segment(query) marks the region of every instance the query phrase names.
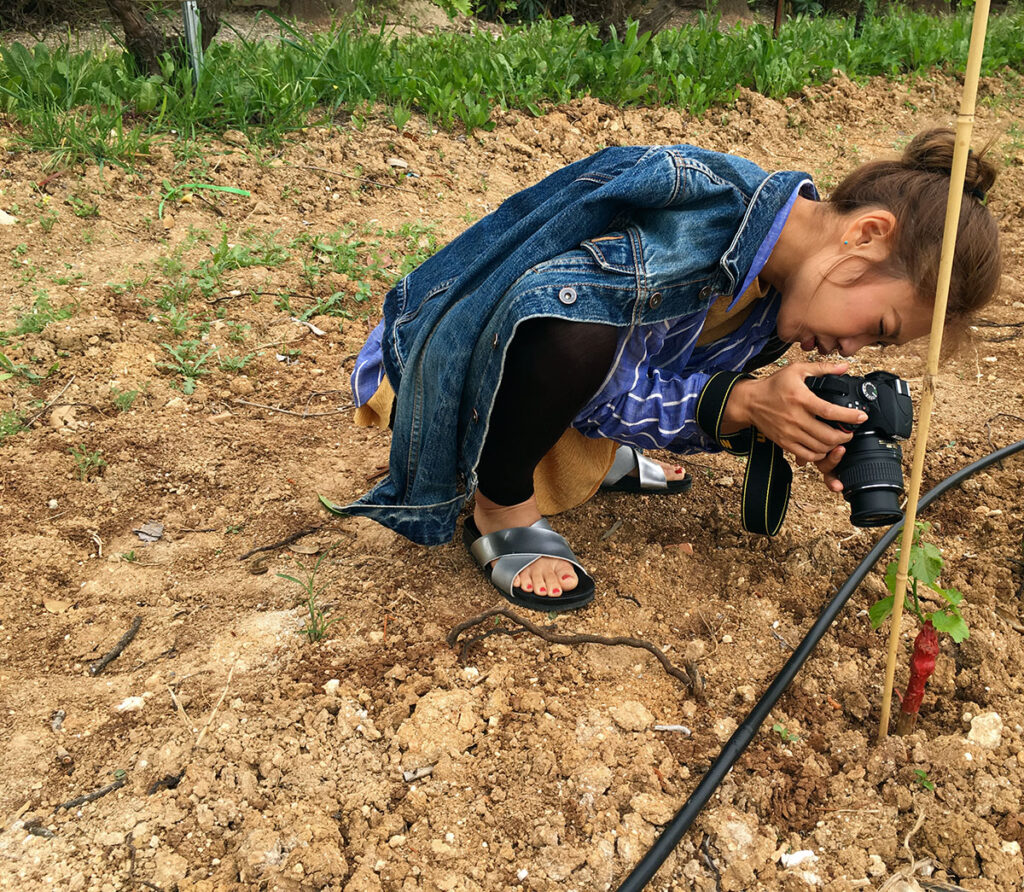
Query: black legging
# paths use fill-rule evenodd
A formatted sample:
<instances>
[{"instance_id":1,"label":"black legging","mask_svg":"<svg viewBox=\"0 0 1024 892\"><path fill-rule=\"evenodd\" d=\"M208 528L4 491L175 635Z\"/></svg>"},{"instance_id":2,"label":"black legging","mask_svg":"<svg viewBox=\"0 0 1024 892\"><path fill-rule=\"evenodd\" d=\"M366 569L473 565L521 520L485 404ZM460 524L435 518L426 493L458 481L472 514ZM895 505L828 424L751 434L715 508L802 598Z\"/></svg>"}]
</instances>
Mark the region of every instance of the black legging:
<instances>
[{"instance_id":1,"label":"black legging","mask_svg":"<svg viewBox=\"0 0 1024 892\"><path fill-rule=\"evenodd\" d=\"M525 320L518 328L509 347L478 469L478 489L486 497L502 506L514 505L527 500L533 493L533 475L535 467L561 436L582 406L595 395L611 368L620 331L614 326L596 323L585 323L553 318Z\"/></svg>"}]
</instances>

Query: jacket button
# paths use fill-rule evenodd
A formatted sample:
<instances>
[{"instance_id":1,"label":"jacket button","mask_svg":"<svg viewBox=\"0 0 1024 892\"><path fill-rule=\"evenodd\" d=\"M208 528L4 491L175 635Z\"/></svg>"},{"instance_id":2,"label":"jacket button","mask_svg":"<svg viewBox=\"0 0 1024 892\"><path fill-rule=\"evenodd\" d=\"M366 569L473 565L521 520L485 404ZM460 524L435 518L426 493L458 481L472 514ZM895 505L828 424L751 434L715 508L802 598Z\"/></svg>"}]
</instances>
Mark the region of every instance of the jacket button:
<instances>
[{"instance_id":1,"label":"jacket button","mask_svg":"<svg viewBox=\"0 0 1024 892\"><path fill-rule=\"evenodd\" d=\"M661 292L655 292L649 297L648 304L651 309L656 309L661 305L662 301L662 296Z\"/></svg>"},{"instance_id":2,"label":"jacket button","mask_svg":"<svg viewBox=\"0 0 1024 892\"><path fill-rule=\"evenodd\" d=\"M699 298L702 300L706 300L711 297L713 291L712 287L709 285L701 289L699 293Z\"/></svg>"},{"instance_id":3,"label":"jacket button","mask_svg":"<svg viewBox=\"0 0 1024 892\"><path fill-rule=\"evenodd\" d=\"M575 289L571 287L563 287L558 294L559 301L565 305L572 305L577 299L577 293Z\"/></svg>"}]
</instances>

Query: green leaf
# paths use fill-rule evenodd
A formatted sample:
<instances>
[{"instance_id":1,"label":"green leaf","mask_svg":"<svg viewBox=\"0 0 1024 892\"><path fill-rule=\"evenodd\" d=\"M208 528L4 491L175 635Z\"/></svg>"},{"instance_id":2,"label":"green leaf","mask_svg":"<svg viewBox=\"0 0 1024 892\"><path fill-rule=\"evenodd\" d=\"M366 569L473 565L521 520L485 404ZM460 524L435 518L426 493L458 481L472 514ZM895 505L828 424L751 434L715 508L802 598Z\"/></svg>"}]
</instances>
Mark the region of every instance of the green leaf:
<instances>
[{"instance_id":1,"label":"green leaf","mask_svg":"<svg viewBox=\"0 0 1024 892\"><path fill-rule=\"evenodd\" d=\"M894 601L894 594L880 600L871 606L868 612L873 630L879 628L892 612Z\"/></svg>"},{"instance_id":2,"label":"green leaf","mask_svg":"<svg viewBox=\"0 0 1024 892\"><path fill-rule=\"evenodd\" d=\"M895 594L896 583L896 579L898 568L898 561L894 560L887 565L885 576L885 584L887 588L891 593Z\"/></svg>"},{"instance_id":3,"label":"green leaf","mask_svg":"<svg viewBox=\"0 0 1024 892\"><path fill-rule=\"evenodd\" d=\"M961 592L955 588L945 589L937 585L930 585L929 587L945 599L950 604L955 606L960 604L963 600L963 596Z\"/></svg>"},{"instance_id":4,"label":"green leaf","mask_svg":"<svg viewBox=\"0 0 1024 892\"><path fill-rule=\"evenodd\" d=\"M936 630L948 634L956 643L960 643L969 637L969 628L956 606L933 612L929 618Z\"/></svg>"},{"instance_id":5,"label":"green leaf","mask_svg":"<svg viewBox=\"0 0 1024 892\"><path fill-rule=\"evenodd\" d=\"M916 578L930 585L937 581L943 566L943 560L938 547L931 543L925 543L919 547L912 547L910 564L908 573Z\"/></svg>"}]
</instances>

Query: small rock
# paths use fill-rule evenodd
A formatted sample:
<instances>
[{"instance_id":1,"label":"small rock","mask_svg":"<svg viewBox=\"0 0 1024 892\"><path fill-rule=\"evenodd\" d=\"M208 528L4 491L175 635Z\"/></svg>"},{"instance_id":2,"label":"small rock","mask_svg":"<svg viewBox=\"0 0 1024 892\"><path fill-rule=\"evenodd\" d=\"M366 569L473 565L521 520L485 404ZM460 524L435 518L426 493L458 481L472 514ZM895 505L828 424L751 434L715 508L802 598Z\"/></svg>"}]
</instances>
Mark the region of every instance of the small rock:
<instances>
[{"instance_id":1,"label":"small rock","mask_svg":"<svg viewBox=\"0 0 1024 892\"><path fill-rule=\"evenodd\" d=\"M646 822L658 826L669 823L676 813L678 802L664 794L640 793L633 797L630 802L630 807L640 815Z\"/></svg>"},{"instance_id":2,"label":"small rock","mask_svg":"<svg viewBox=\"0 0 1024 892\"><path fill-rule=\"evenodd\" d=\"M62 432L72 432L88 427L87 423L80 421L76 416L76 411L74 406L58 406L50 412L49 421L50 426L55 430Z\"/></svg>"},{"instance_id":3,"label":"small rock","mask_svg":"<svg viewBox=\"0 0 1024 892\"><path fill-rule=\"evenodd\" d=\"M222 138L224 142L233 145L242 147L247 146L249 142L248 138L243 132L236 130L226 130L223 135Z\"/></svg>"},{"instance_id":4,"label":"small rock","mask_svg":"<svg viewBox=\"0 0 1024 892\"><path fill-rule=\"evenodd\" d=\"M735 696L745 703L753 703L756 698L756 691L752 685L740 685L735 690Z\"/></svg>"},{"instance_id":5,"label":"small rock","mask_svg":"<svg viewBox=\"0 0 1024 892\"><path fill-rule=\"evenodd\" d=\"M631 700L610 709L610 714L617 725L624 730L637 732L646 730L654 724L654 715L639 701Z\"/></svg>"},{"instance_id":6,"label":"small rock","mask_svg":"<svg viewBox=\"0 0 1024 892\"><path fill-rule=\"evenodd\" d=\"M727 716L716 721L713 728L713 732L716 738L723 743L727 741L737 729L737 723L735 719Z\"/></svg>"},{"instance_id":7,"label":"small rock","mask_svg":"<svg viewBox=\"0 0 1024 892\"><path fill-rule=\"evenodd\" d=\"M408 169L409 166L407 162L397 157L389 157L386 163L391 167L397 169Z\"/></svg>"},{"instance_id":8,"label":"small rock","mask_svg":"<svg viewBox=\"0 0 1024 892\"><path fill-rule=\"evenodd\" d=\"M155 865L153 875L153 883L163 889L172 889L177 887L179 881L185 878L188 871L188 862L185 857L169 851L158 851L155 857Z\"/></svg>"},{"instance_id":9,"label":"small rock","mask_svg":"<svg viewBox=\"0 0 1024 892\"><path fill-rule=\"evenodd\" d=\"M229 385L230 391L236 395L241 396L248 396L254 394L255 388L251 380L243 376L233 378Z\"/></svg>"},{"instance_id":10,"label":"small rock","mask_svg":"<svg viewBox=\"0 0 1024 892\"><path fill-rule=\"evenodd\" d=\"M580 770L577 776L577 785L582 792L597 795L603 794L609 789L613 776L611 769L605 765L587 765Z\"/></svg>"},{"instance_id":11,"label":"small rock","mask_svg":"<svg viewBox=\"0 0 1024 892\"><path fill-rule=\"evenodd\" d=\"M782 853L779 860L784 868L797 867L806 864L813 864L818 860L818 856L811 850L800 850L793 852Z\"/></svg>"},{"instance_id":12,"label":"small rock","mask_svg":"<svg viewBox=\"0 0 1024 892\"><path fill-rule=\"evenodd\" d=\"M8 214L2 210L0 210L0 225L8 226L13 225L17 222L15 217Z\"/></svg>"},{"instance_id":13,"label":"small rock","mask_svg":"<svg viewBox=\"0 0 1024 892\"><path fill-rule=\"evenodd\" d=\"M1000 746L1003 724L1000 716L994 712L979 714L971 720L971 728L967 736L968 740L983 748L994 749Z\"/></svg>"},{"instance_id":14,"label":"small rock","mask_svg":"<svg viewBox=\"0 0 1024 892\"><path fill-rule=\"evenodd\" d=\"M885 875L887 871L886 865L880 855L870 853L867 871L870 876L875 877L879 877Z\"/></svg>"},{"instance_id":15,"label":"small rock","mask_svg":"<svg viewBox=\"0 0 1024 892\"><path fill-rule=\"evenodd\" d=\"M128 712L141 710L145 706L146 698L142 696L133 696L125 699L115 707L116 711L123 712Z\"/></svg>"},{"instance_id":16,"label":"small rock","mask_svg":"<svg viewBox=\"0 0 1024 892\"><path fill-rule=\"evenodd\" d=\"M335 696L337 693L340 686L340 679L331 679L323 685L324 692L329 696Z\"/></svg>"}]
</instances>

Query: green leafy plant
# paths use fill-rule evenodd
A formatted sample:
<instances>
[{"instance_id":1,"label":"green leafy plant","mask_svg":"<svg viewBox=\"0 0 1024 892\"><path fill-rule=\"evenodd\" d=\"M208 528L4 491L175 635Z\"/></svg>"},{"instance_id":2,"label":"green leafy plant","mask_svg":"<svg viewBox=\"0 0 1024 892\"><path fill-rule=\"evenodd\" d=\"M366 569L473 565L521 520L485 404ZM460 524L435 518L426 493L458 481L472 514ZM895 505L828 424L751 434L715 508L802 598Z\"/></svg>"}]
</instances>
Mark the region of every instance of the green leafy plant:
<instances>
[{"instance_id":1,"label":"green leafy plant","mask_svg":"<svg viewBox=\"0 0 1024 892\"><path fill-rule=\"evenodd\" d=\"M218 367L223 371L231 372L243 370L255 356L255 354L246 354L248 355L233 357L229 356L221 357L218 362Z\"/></svg>"},{"instance_id":2,"label":"green leafy plant","mask_svg":"<svg viewBox=\"0 0 1024 892\"><path fill-rule=\"evenodd\" d=\"M21 307L22 314L19 318L12 333L16 335L28 334L41 332L46 326L55 321L61 321L71 317L74 313L77 306L73 303L65 304L58 308L53 308L48 294L39 288L36 292L36 299L30 309L25 311Z\"/></svg>"},{"instance_id":3,"label":"green leafy plant","mask_svg":"<svg viewBox=\"0 0 1024 892\"><path fill-rule=\"evenodd\" d=\"M59 218L57 211L53 209L49 209L40 216L39 221L39 225L43 232L48 233L52 230Z\"/></svg>"},{"instance_id":4,"label":"green leafy plant","mask_svg":"<svg viewBox=\"0 0 1024 892\"><path fill-rule=\"evenodd\" d=\"M6 380L16 377L23 377L28 383L33 384L38 383L43 380L43 377L35 373L27 366L21 363L16 363L5 354L0 351L0 381Z\"/></svg>"},{"instance_id":5,"label":"green leafy plant","mask_svg":"<svg viewBox=\"0 0 1024 892\"><path fill-rule=\"evenodd\" d=\"M8 437L20 432L23 428L23 421L21 417L17 412L9 411L4 411L0 416L0 444Z\"/></svg>"},{"instance_id":6,"label":"green leafy plant","mask_svg":"<svg viewBox=\"0 0 1024 892\"><path fill-rule=\"evenodd\" d=\"M142 391L134 389L122 391L115 386L111 386L111 398L116 408L121 412L129 412Z\"/></svg>"},{"instance_id":7,"label":"green leafy plant","mask_svg":"<svg viewBox=\"0 0 1024 892\"><path fill-rule=\"evenodd\" d=\"M938 546L923 541L923 536L932 529L930 523L918 521L915 526L907 571L908 591L905 595L904 609L917 619L921 627L915 639L908 682L902 700L897 725L897 734L906 735L915 727L927 680L934 671L939 648L938 633L945 632L958 644L969 637L969 630L960 610L964 596L957 590L943 588L937 583L945 564ZM896 557L888 566L885 578L886 586L893 594L875 603L868 611L872 627L877 629L892 612L895 599L900 551L898 547ZM922 588L928 588L946 603L937 609L926 613L921 603Z\"/></svg>"},{"instance_id":8,"label":"green leafy plant","mask_svg":"<svg viewBox=\"0 0 1024 892\"><path fill-rule=\"evenodd\" d=\"M127 552L121 553L120 556L124 561L129 562L136 562L138 559L136 552L133 550Z\"/></svg>"},{"instance_id":9,"label":"green leafy plant","mask_svg":"<svg viewBox=\"0 0 1024 892\"><path fill-rule=\"evenodd\" d=\"M76 217L82 218L99 217L99 209L97 204L86 201L75 196L69 196L67 202L71 207Z\"/></svg>"},{"instance_id":10,"label":"green leafy plant","mask_svg":"<svg viewBox=\"0 0 1024 892\"><path fill-rule=\"evenodd\" d=\"M306 623L300 631L311 643L322 640L331 626L340 621L341 617L328 617L328 608L320 606L319 599L326 588L326 584L318 587L316 578L322 564L332 549L328 549L319 557L311 568L297 560L295 561L302 578L282 573L275 574L279 577L294 583L300 587L303 593L308 616Z\"/></svg>"},{"instance_id":11,"label":"green leafy plant","mask_svg":"<svg viewBox=\"0 0 1024 892\"><path fill-rule=\"evenodd\" d=\"M161 317L161 322L171 333L179 336L184 334L187 331L191 316L188 312L177 308L173 308Z\"/></svg>"},{"instance_id":12,"label":"green leafy plant","mask_svg":"<svg viewBox=\"0 0 1024 892\"><path fill-rule=\"evenodd\" d=\"M702 15L692 24L641 35L634 22L603 35L596 24L581 25L549 14L560 7L546 0L443 0L450 10L482 10L528 23L505 27L498 33L481 29L400 36L369 24L361 12L337 21L332 28L310 35L279 19L280 39L216 41L205 54L202 79L193 87L190 72L167 57L160 74L141 74L121 51L75 51L71 45L27 47L14 40L0 47L0 111L19 124L17 139L50 154L50 165L66 167L85 159L129 168L148 153L157 134L174 134L173 149L188 167L181 175L189 183L168 182L160 194L167 203L189 192L220 198L203 180L203 143L208 134L240 129L251 143L278 143L313 120L348 116L347 127L362 127L375 104L386 107L397 127L408 111L423 114L437 127L491 128L493 109L520 108L537 115L545 103L563 103L586 94L613 105L672 105L699 116L715 105L732 103L744 86L778 99L830 79L837 68L853 79L926 73L932 69L962 71L969 41L971 12L966 3L953 14L938 16L892 4L857 17L814 16L819 0L799 0L794 6L800 14L784 23L776 39L762 22L722 29L716 15ZM982 73L1013 85L1012 72L1024 68L1024 10L1015 4L990 17Z\"/></svg>"},{"instance_id":13,"label":"green leafy plant","mask_svg":"<svg viewBox=\"0 0 1024 892\"><path fill-rule=\"evenodd\" d=\"M914 769L913 773L914 779L919 785L930 792L934 792L936 788L935 784L929 779L927 771L920 769Z\"/></svg>"},{"instance_id":14,"label":"green leafy plant","mask_svg":"<svg viewBox=\"0 0 1024 892\"><path fill-rule=\"evenodd\" d=\"M800 740L800 736L788 730L785 726L780 723L773 723L772 730L777 733L783 742L788 743L798 742Z\"/></svg>"},{"instance_id":15,"label":"green leafy plant","mask_svg":"<svg viewBox=\"0 0 1024 892\"><path fill-rule=\"evenodd\" d=\"M200 376L209 374L209 370L206 366L206 362L209 357L217 352L217 347L212 347L200 356L201 342L197 341L185 341L176 347L166 344L160 345L171 358L171 362L158 362L156 367L180 375L182 379L181 386L182 391L188 395L194 393Z\"/></svg>"},{"instance_id":16,"label":"green leafy plant","mask_svg":"<svg viewBox=\"0 0 1024 892\"><path fill-rule=\"evenodd\" d=\"M86 481L89 477L99 473L102 468L108 463L103 459L101 450L89 451L83 443L75 447L71 447L70 452L74 460L79 481Z\"/></svg>"},{"instance_id":17,"label":"green leafy plant","mask_svg":"<svg viewBox=\"0 0 1024 892\"><path fill-rule=\"evenodd\" d=\"M969 637L969 630L960 609L964 596L955 588L943 588L938 583L944 564L940 549L933 544L924 542L923 538L931 529L931 523L918 521L915 527L908 568L908 590L905 596L905 609L917 618L921 624L930 621L937 631L947 633L958 644ZM893 611L894 594L877 602L869 608L869 616L873 628L878 629ZM929 613L923 608L920 597L922 588L927 588L939 596L946 604ZM898 547L895 559L886 566L885 583L890 592L895 592L900 551Z\"/></svg>"}]
</instances>

